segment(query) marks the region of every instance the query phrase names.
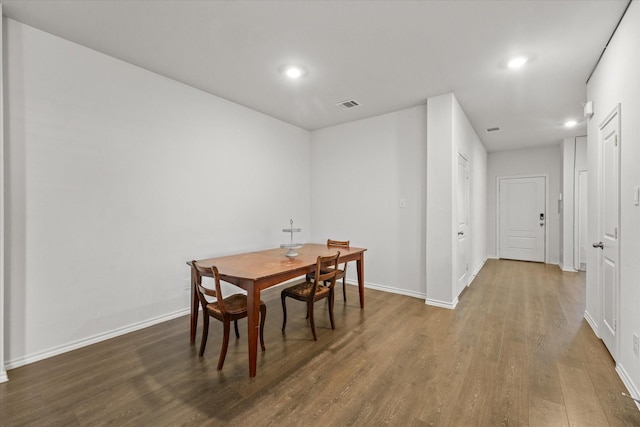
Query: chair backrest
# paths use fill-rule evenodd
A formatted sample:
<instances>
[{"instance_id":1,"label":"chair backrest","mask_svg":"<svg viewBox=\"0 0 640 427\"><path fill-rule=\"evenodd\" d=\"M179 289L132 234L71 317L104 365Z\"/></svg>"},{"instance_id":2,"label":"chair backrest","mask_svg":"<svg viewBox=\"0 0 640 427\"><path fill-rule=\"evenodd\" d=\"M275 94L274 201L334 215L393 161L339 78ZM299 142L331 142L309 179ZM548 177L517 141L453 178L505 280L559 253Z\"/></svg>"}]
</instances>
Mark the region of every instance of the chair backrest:
<instances>
[{"instance_id":1,"label":"chair backrest","mask_svg":"<svg viewBox=\"0 0 640 427\"><path fill-rule=\"evenodd\" d=\"M312 297L315 295L318 284L330 282L329 288L333 288L335 284L339 256L340 256L339 250L336 254L327 256L318 256L316 265L316 269L314 279L314 284L312 293Z\"/></svg>"},{"instance_id":2,"label":"chair backrest","mask_svg":"<svg viewBox=\"0 0 640 427\"><path fill-rule=\"evenodd\" d=\"M330 247L341 247L349 249L350 241L343 241L328 239L327 242L327 246Z\"/></svg>"},{"instance_id":3,"label":"chair backrest","mask_svg":"<svg viewBox=\"0 0 640 427\"><path fill-rule=\"evenodd\" d=\"M194 259L192 262L193 269L192 270L195 277L196 291L203 310L206 311L206 307L209 302L207 301L205 296L215 297L217 300L219 309L222 313L226 313L226 310L221 290L219 274L218 270L216 266L206 267L197 264L197 263ZM215 285L215 290L206 287L202 285L202 277L204 276L213 277Z\"/></svg>"}]
</instances>

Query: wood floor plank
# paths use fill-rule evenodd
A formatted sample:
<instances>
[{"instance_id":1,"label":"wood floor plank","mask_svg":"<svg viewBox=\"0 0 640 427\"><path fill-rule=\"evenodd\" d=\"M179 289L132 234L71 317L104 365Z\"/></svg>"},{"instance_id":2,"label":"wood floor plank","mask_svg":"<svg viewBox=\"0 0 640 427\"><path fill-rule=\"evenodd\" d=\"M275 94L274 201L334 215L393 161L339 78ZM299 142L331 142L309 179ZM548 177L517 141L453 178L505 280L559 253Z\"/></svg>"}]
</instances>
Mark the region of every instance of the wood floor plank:
<instances>
[{"instance_id":1,"label":"wood floor plank","mask_svg":"<svg viewBox=\"0 0 640 427\"><path fill-rule=\"evenodd\" d=\"M564 406L539 398L535 397L530 399L529 414L529 425L533 426L548 427L568 427L569 425L566 411Z\"/></svg>"},{"instance_id":2,"label":"wood floor plank","mask_svg":"<svg viewBox=\"0 0 640 427\"><path fill-rule=\"evenodd\" d=\"M640 426L640 413L632 402L621 395L625 388L607 351L583 318L585 299L584 273L563 273L557 266L490 259L461 297L456 310L428 306L420 299L366 289L366 309L359 309L357 287L348 285L346 305L339 294L335 304L335 330L331 330L325 303L318 303L315 311L318 341L312 340L304 304L288 301L289 317L286 332L281 333L282 311L277 286L261 294L268 309L265 330L266 351L258 354L257 378L249 379L245 321L240 321L240 340L232 336L223 371L216 369L222 334L220 322L212 321L205 357L198 357L197 346L188 344L189 318L180 318L9 371L10 381L0 385L0 426L66 425L71 426L119 425L198 426L237 425L266 426L386 425L419 426L499 425L562 426L571 425Z\"/></svg>"},{"instance_id":3,"label":"wood floor plank","mask_svg":"<svg viewBox=\"0 0 640 427\"><path fill-rule=\"evenodd\" d=\"M565 365L559 363L557 366L565 400L565 405L570 426L603 426L609 424L603 411L595 390L587 372L585 370Z\"/></svg>"},{"instance_id":4,"label":"wood floor plank","mask_svg":"<svg viewBox=\"0 0 640 427\"><path fill-rule=\"evenodd\" d=\"M487 425L527 425L529 418L529 389L528 385L529 377L528 373L530 369L526 352L526 345L519 342L505 342L504 349L498 367L498 371L491 403Z\"/></svg>"}]
</instances>

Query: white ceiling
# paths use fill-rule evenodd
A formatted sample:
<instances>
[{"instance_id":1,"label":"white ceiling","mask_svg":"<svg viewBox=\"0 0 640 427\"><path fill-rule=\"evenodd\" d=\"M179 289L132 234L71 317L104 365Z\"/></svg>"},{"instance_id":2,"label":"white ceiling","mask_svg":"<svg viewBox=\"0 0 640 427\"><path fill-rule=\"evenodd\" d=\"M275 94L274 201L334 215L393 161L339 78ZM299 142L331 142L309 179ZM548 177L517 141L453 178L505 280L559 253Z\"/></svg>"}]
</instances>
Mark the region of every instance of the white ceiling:
<instances>
[{"instance_id":1,"label":"white ceiling","mask_svg":"<svg viewBox=\"0 0 640 427\"><path fill-rule=\"evenodd\" d=\"M453 91L488 151L559 143L564 137L586 134L580 102L586 99L586 82L625 8L628 0L517 1L513 0L481 1L134 1L2 0L4 14L11 18L309 130L313 130L423 104L429 97ZM306 66L307 75L299 81L287 81L279 71L287 62ZM524 68L512 71L504 66L508 58L521 53L533 59ZM340 109L336 103L353 98L362 105L350 110ZM580 120L578 127L566 130L562 125L569 117ZM502 131L489 134L484 129L498 125Z\"/></svg>"}]
</instances>

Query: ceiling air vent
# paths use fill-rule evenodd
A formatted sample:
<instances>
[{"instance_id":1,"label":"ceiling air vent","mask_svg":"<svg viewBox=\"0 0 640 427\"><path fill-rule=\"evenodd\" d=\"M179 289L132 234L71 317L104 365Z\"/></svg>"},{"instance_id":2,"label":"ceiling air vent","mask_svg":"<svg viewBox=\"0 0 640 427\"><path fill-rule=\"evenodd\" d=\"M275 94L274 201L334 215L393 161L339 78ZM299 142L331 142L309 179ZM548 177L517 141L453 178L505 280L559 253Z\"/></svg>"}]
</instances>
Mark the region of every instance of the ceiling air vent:
<instances>
[{"instance_id":1,"label":"ceiling air vent","mask_svg":"<svg viewBox=\"0 0 640 427\"><path fill-rule=\"evenodd\" d=\"M353 100L345 100L347 101L343 101L337 104L340 108L345 109L350 109L356 107L360 105L357 101Z\"/></svg>"},{"instance_id":2,"label":"ceiling air vent","mask_svg":"<svg viewBox=\"0 0 640 427\"><path fill-rule=\"evenodd\" d=\"M486 132L490 133L491 132L495 132L500 130L500 127L491 127L486 129Z\"/></svg>"}]
</instances>

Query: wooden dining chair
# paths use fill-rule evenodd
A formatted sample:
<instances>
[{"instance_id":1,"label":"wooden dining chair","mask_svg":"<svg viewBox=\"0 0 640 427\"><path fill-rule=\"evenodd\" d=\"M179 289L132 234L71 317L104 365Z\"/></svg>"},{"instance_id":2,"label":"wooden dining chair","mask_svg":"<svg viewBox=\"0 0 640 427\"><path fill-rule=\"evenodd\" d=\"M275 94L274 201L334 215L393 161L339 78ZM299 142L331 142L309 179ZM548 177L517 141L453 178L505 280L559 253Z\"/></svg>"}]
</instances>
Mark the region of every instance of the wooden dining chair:
<instances>
[{"instance_id":1,"label":"wooden dining chair","mask_svg":"<svg viewBox=\"0 0 640 427\"><path fill-rule=\"evenodd\" d=\"M207 342L209 323L209 318L213 317L223 322L223 339L222 346L217 367L218 371L222 369L225 359L229 341L230 323L233 319L236 338L239 338L239 334L237 321L248 316L247 299L246 295L238 293L224 299L221 291L219 271L215 266L209 267L204 267L197 264L195 260L191 262L195 276L196 292L202 308L203 318L203 333L199 352L199 356L203 356ZM259 333L261 349L265 351L264 338L263 333L266 314L266 305L260 300L260 324ZM213 277L215 285L215 289L211 289L202 285L202 276L209 276ZM217 298L212 302L208 301L206 296Z\"/></svg>"},{"instance_id":2,"label":"wooden dining chair","mask_svg":"<svg viewBox=\"0 0 640 427\"><path fill-rule=\"evenodd\" d=\"M281 297L283 312L283 321L282 330L284 333L286 327L287 315L285 299L288 297L307 303L307 316L310 321L310 326L313 337L317 342L317 337L315 327L313 307L315 302L324 298L328 298L329 313L331 328L335 329L333 312L334 300L334 290L337 271L337 265L340 252L338 251L335 255L325 256L326 257L318 256L315 271L313 276L313 280L307 280L282 290Z\"/></svg>"},{"instance_id":3,"label":"wooden dining chair","mask_svg":"<svg viewBox=\"0 0 640 427\"><path fill-rule=\"evenodd\" d=\"M343 298L346 304L347 299L346 294L346 281L347 263L345 262L342 266L342 268L337 270L336 280L342 279L343 294ZM344 248L349 249L350 241L343 241L328 239L327 242L327 248ZM314 273L312 272L306 276L306 280L312 281Z\"/></svg>"}]
</instances>

